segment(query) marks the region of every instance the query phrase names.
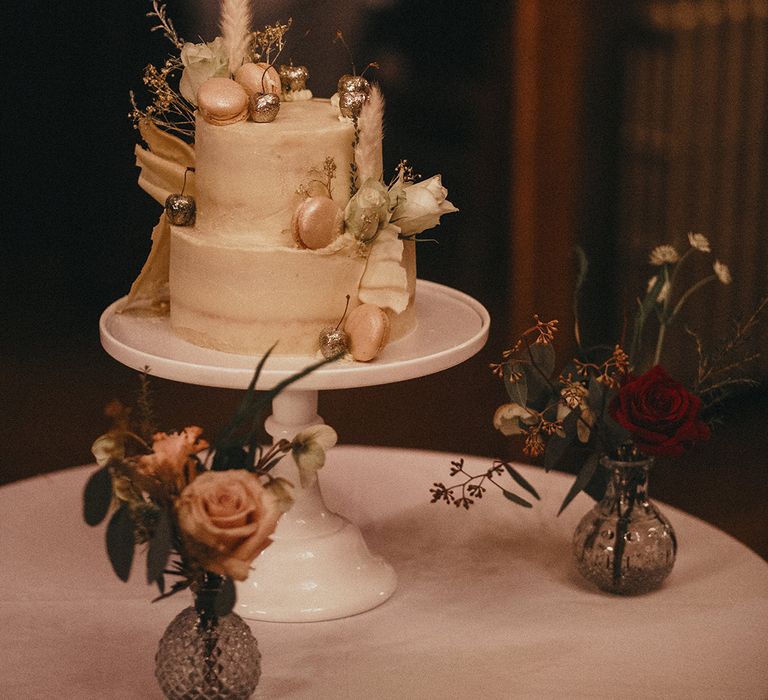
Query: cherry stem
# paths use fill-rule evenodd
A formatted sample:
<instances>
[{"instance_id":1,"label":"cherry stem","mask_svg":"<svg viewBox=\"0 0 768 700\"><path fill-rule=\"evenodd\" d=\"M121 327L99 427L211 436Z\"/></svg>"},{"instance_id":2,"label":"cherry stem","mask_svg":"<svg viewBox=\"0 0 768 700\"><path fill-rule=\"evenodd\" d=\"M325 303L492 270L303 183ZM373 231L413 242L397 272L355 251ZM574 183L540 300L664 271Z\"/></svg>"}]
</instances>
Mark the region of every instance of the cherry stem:
<instances>
[{"instance_id":1,"label":"cherry stem","mask_svg":"<svg viewBox=\"0 0 768 700\"><path fill-rule=\"evenodd\" d=\"M342 316L334 330L338 330L345 317L347 313L350 301L350 296L348 293L346 296L346 300L345 309Z\"/></svg>"},{"instance_id":2,"label":"cherry stem","mask_svg":"<svg viewBox=\"0 0 768 700\"><path fill-rule=\"evenodd\" d=\"M187 175L190 171L194 172L196 168L192 167L186 167L184 174L183 183L181 194L184 194L185 186L186 188Z\"/></svg>"},{"instance_id":3,"label":"cherry stem","mask_svg":"<svg viewBox=\"0 0 768 700\"><path fill-rule=\"evenodd\" d=\"M343 46L347 52L349 57L352 68L352 74L357 76L354 62L354 58L352 53L343 36L342 30L336 30L336 40L340 41Z\"/></svg>"}]
</instances>

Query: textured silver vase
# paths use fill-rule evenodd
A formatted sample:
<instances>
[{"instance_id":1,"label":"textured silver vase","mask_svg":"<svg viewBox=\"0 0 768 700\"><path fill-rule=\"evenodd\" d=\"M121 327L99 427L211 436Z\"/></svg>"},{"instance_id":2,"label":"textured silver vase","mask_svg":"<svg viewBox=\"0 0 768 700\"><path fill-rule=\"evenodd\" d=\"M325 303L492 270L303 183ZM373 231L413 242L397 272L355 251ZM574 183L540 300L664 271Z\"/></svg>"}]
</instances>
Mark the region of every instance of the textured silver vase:
<instances>
[{"instance_id":1,"label":"textured silver vase","mask_svg":"<svg viewBox=\"0 0 768 700\"><path fill-rule=\"evenodd\" d=\"M261 671L260 663L261 657L256 640L247 624L237 614L232 613L219 617L198 606L187 607L173 619L160 641L156 657L155 675L162 691L170 700L206 700L221 699L244 700L252 695L258 683Z\"/></svg>"},{"instance_id":2,"label":"textured silver vase","mask_svg":"<svg viewBox=\"0 0 768 700\"><path fill-rule=\"evenodd\" d=\"M647 496L648 473L652 460L621 462L604 457L600 462L609 472L606 494L582 519L574 532L573 551L579 572L600 589L611 593L628 595L641 594L658 588L671 571L676 558L677 544L674 529Z\"/></svg>"}]
</instances>

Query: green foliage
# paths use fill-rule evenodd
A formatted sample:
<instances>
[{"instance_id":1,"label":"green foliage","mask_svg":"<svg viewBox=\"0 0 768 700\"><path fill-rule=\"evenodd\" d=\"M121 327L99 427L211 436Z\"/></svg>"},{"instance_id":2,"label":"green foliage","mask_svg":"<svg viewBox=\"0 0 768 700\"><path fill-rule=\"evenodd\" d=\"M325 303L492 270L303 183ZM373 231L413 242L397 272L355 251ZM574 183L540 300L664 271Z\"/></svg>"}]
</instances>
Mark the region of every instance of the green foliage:
<instances>
[{"instance_id":1,"label":"green foliage","mask_svg":"<svg viewBox=\"0 0 768 700\"><path fill-rule=\"evenodd\" d=\"M542 408L550 401L553 391L551 380L555 364L555 352L551 343L543 344L534 343L526 346L515 352L503 369L503 378L506 389L511 401L520 405Z\"/></svg>"},{"instance_id":2,"label":"green foliage","mask_svg":"<svg viewBox=\"0 0 768 700\"><path fill-rule=\"evenodd\" d=\"M657 275L656 280L648 291L640 304L635 317L632 338L629 351L629 355L636 363L641 343L646 322L656 311L658 297L664 285L668 280L668 270L665 264L661 273Z\"/></svg>"},{"instance_id":3,"label":"green foliage","mask_svg":"<svg viewBox=\"0 0 768 700\"><path fill-rule=\"evenodd\" d=\"M509 475L515 482L538 500L540 500L540 496L532 485L508 462L504 462L503 465Z\"/></svg>"},{"instance_id":4,"label":"green foliage","mask_svg":"<svg viewBox=\"0 0 768 700\"><path fill-rule=\"evenodd\" d=\"M505 497L516 504L530 509L533 505L528 501L502 486L497 480L505 471L516 483L538 500L540 498L534 487L508 463L500 460L495 460L490 468L479 474L469 474L464 468L464 458L451 462L450 476L455 476L459 474L465 477L464 481L448 486L441 482L435 482L430 490L432 494L432 503L443 502L468 509L473 505L476 499L481 499L486 491L484 484L488 482L500 489ZM459 496L455 495L454 491L459 491Z\"/></svg>"},{"instance_id":5,"label":"green foliage","mask_svg":"<svg viewBox=\"0 0 768 700\"><path fill-rule=\"evenodd\" d=\"M283 380L267 391L257 393L256 388L261 371L274 348L274 345L261 359L256 368L254 375L232 420L225 428L213 445L214 456L212 466L213 470L223 470L239 468L253 468L258 456L258 431L264 411L270 407L273 399L290 385L308 375L333 360L324 359L305 368L299 372Z\"/></svg>"},{"instance_id":6,"label":"green foliage","mask_svg":"<svg viewBox=\"0 0 768 700\"><path fill-rule=\"evenodd\" d=\"M86 523L91 526L95 526L101 523L108 513L112 500L112 478L109 469L109 465L105 465L92 474L86 484L83 497L83 516Z\"/></svg>"},{"instance_id":7,"label":"green foliage","mask_svg":"<svg viewBox=\"0 0 768 700\"><path fill-rule=\"evenodd\" d=\"M527 399L527 379L524 371L521 365L505 365L503 369L503 378L504 384L511 402L515 403L521 406L525 406ZM522 373L516 381L512 381L512 375L513 367L516 372Z\"/></svg>"},{"instance_id":8,"label":"green foliage","mask_svg":"<svg viewBox=\"0 0 768 700\"><path fill-rule=\"evenodd\" d=\"M600 442L599 448L603 453L608 454L614 451L631 437L629 431L614 421L609 412L609 406L618 393L618 391L597 380L595 376L590 376L588 387L589 391L587 398L588 405L593 414L597 418L595 429L598 433L598 438Z\"/></svg>"},{"instance_id":9,"label":"green foliage","mask_svg":"<svg viewBox=\"0 0 768 700\"><path fill-rule=\"evenodd\" d=\"M167 508L160 508L157 521L147 551L146 565L147 583L151 584L160 580L173 548L173 539L172 520Z\"/></svg>"},{"instance_id":10,"label":"green foliage","mask_svg":"<svg viewBox=\"0 0 768 700\"><path fill-rule=\"evenodd\" d=\"M596 472L599 461L599 455L595 452L591 452L586 458L580 469L578 474L568 493L566 495L557 514L560 515L581 490L585 488Z\"/></svg>"},{"instance_id":11,"label":"green foliage","mask_svg":"<svg viewBox=\"0 0 768 700\"><path fill-rule=\"evenodd\" d=\"M106 527L106 549L113 570L122 581L130 578L137 545L146 544L146 577L148 584L157 584L160 594L155 600L165 598L187 588L197 589L211 575L182 541L175 506L180 493L194 476L206 470L197 457L188 457L194 464L179 464L179 474L144 473L140 457L152 454L151 433L156 432L152 410L148 371L146 367L141 376L138 423L129 421L130 410L115 401L108 412L115 424L113 431L99 438L95 455L100 464L111 455L111 460L92 474L85 485L83 496L83 516L87 524L94 526L104 521L114 502L117 506ZM249 469L261 477L290 451L291 442L283 439L266 451L258 442L257 431L264 412L280 392L328 362L324 359L283 380L271 389L257 394L256 385L271 351L261 358L235 415L212 447L213 469ZM236 595L233 580L225 579L215 604L217 614L224 615L233 609ZM179 578L166 588L166 575ZM132 450L123 449L126 442L130 442ZM191 453L203 445L190 446Z\"/></svg>"},{"instance_id":12,"label":"green foliage","mask_svg":"<svg viewBox=\"0 0 768 700\"><path fill-rule=\"evenodd\" d=\"M227 577L223 579L221 590L217 594L214 601L214 608L216 615L222 617L228 614L233 610L236 600L236 591L234 583L232 579Z\"/></svg>"},{"instance_id":13,"label":"green foliage","mask_svg":"<svg viewBox=\"0 0 768 700\"><path fill-rule=\"evenodd\" d=\"M520 506L528 508L532 508L532 504L528 501L512 492L502 488L502 493L507 499Z\"/></svg>"},{"instance_id":14,"label":"green foliage","mask_svg":"<svg viewBox=\"0 0 768 700\"><path fill-rule=\"evenodd\" d=\"M564 438L555 434L550 436L545 447L544 458L544 465L546 471L557 468L561 463L569 448L573 444L577 437L577 422L579 418L579 411L572 411L563 419L563 430L565 434Z\"/></svg>"},{"instance_id":15,"label":"green foliage","mask_svg":"<svg viewBox=\"0 0 768 700\"><path fill-rule=\"evenodd\" d=\"M106 539L107 553L115 573L122 581L127 581L130 575L134 554L135 543L134 538L134 524L127 505L123 503L114 513L109 521L106 533Z\"/></svg>"}]
</instances>

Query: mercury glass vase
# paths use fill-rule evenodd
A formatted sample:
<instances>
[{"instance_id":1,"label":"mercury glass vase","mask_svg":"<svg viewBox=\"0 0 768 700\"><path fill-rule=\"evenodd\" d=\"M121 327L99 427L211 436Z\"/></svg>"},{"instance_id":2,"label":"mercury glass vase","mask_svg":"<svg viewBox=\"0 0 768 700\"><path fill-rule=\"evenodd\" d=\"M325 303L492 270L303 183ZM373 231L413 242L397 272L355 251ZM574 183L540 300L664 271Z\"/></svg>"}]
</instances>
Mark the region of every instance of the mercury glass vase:
<instances>
[{"instance_id":1,"label":"mercury glass vase","mask_svg":"<svg viewBox=\"0 0 768 700\"><path fill-rule=\"evenodd\" d=\"M156 657L155 676L163 693L171 700L206 700L221 699L244 700L251 697L258 683L261 671L261 657L256 640L247 624L236 612L218 616L214 613L212 588L205 588L196 594L195 605L186 608L173 619L160 641Z\"/></svg>"},{"instance_id":2,"label":"mercury glass vase","mask_svg":"<svg viewBox=\"0 0 768 700\"><path fill-rule=\"evenodd\" d=\"M646 593L659 587L672 570L676 558L677 544L673 527L649 499L647 494L649 469L653 460L622 462L603 457L601 463L608 472L607 488L604 496L582 519L576 529L573 539L573 551L578 569L582 576L602 590L615 594L630 595Z\"/></svg>"}]
</instances>

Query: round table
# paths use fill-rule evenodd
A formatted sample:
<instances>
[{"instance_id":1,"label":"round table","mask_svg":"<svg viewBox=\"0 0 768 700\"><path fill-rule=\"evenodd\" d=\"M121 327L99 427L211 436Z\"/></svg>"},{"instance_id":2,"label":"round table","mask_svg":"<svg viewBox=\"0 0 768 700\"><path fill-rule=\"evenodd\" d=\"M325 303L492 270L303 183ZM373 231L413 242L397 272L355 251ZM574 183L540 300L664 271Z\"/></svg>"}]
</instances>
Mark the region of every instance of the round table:
<instances>
[{"instance_id":1,"label":"round table","mask_svg":"<svg viewBox=\"0 0 768 700\"><path fill-rule=\"evenodd\" d=\"M570 698L734 698L755 699L768 697L768 564L747 548L711 526L669 506L661 506L678 533L680 549L676 567L662 589L642 597L622 598L598 592L580 579L570 559L570 535L591 502L582 493L559 518L554 515L573 477L521 465L520 472L538 488L543 500L528 511L510 504L493 491L468 511L429 502L432 482L447 481L450 462L457 454L349 446L333 449L323 472L326 503L358 522L372 548L393 563L401 583L390 601L369 612L340 620L308 623L250 622L263 654L263 674L255 698L359 699ZM168 622L191 601L185 593L151 605L155 590L144 585L140 566L126 585L113 576L104 551L104 527L90 529L81 520L80 496L92 465L34 478L0 488L0 643L5 656L0 676L0 697L19 699L161 698L153 677L155 646ZM465 458L468 470L486 470L489 459Z\"/></svg>"}]
</instances>

